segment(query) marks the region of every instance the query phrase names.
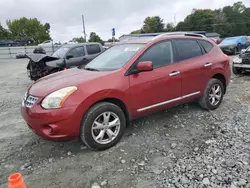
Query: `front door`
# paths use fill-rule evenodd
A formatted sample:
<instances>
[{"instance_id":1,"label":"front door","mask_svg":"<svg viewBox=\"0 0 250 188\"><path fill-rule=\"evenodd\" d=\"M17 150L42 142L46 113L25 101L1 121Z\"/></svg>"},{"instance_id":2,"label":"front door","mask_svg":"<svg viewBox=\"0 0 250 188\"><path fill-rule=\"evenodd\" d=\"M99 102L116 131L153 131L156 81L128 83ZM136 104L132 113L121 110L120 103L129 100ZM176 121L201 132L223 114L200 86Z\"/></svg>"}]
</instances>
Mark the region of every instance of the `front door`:
<instances>
[{"instance_id":1,"label":"front door","mask_svg":"<svg viewBox=\"0 0 250 188\"><path fill-rule=\"evenodd\" d=\"M84 60L85 56L85 52L83 46L79 46L74 48L73 48L70 50L69 51L66 55L66 63L67 67L73 67L81 65Z\"/></svg>"},{"instance_id":2,"label":"front door","mask_svg":"<svg viewBox=\"0 0 250 188\"><path fill-rule=\"evenodd\" d=\"M133 66L135 69L137 62L151 61L154 67L153 71L146 72L142 72L137 74L133 74L129 76L130 85L129 94L132 102L130 105L132 106L134 113L138 115L146 113L170 106L175 104L175 103L181 95L181 74L179 65L174 63L175 62L173 53L172 42L170 41L163 41L156 44L151 47L145 52L140 57Z\"/></svg>"}]
</instances>

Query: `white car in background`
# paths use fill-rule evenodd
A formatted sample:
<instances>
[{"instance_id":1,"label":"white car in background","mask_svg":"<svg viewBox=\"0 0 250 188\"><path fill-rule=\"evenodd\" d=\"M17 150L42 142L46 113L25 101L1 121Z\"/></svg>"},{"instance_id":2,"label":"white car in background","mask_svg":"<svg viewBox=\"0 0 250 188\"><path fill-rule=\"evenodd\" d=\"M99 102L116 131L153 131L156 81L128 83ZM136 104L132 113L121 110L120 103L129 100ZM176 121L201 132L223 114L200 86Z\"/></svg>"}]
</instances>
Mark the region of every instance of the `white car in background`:
<instances>
[{"instance_id":1,"label":"white car in background","mask_svg":"<svg viewBox=\"0 0 250 188\"><path fill-rule=\"evenodd\" d=\"M52 47L53 43L53 41L51 40L46 40L48 41L44 41L43 43L37 45L40 47L44 48L48 47Z\"/></svg>"}]
</instances>

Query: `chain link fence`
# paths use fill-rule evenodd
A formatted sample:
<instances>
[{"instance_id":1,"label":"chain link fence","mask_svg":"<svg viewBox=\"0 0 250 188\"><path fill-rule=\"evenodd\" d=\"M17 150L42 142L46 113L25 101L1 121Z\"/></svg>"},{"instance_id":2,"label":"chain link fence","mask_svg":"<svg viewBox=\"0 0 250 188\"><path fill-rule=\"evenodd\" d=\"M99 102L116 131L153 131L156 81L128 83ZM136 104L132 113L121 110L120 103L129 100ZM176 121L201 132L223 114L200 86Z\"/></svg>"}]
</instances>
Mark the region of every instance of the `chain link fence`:
<instances>
[{"instance_id":1,"label":"chain link fence","mask_svg":"<svg viewBox=\"0 0 250 188\"><path fill-rule=\"evenodd\" d=\"M31 53L33 53L34 49L38 47L39 46L19 46L15 47L0 47L0 59L14 59L19 55ZM42 47L46 52L46 54L50 55L59 48L60 48L60 45L54 45L55 44L51 45L43 46Z\"/></svg>"}]
</instances>

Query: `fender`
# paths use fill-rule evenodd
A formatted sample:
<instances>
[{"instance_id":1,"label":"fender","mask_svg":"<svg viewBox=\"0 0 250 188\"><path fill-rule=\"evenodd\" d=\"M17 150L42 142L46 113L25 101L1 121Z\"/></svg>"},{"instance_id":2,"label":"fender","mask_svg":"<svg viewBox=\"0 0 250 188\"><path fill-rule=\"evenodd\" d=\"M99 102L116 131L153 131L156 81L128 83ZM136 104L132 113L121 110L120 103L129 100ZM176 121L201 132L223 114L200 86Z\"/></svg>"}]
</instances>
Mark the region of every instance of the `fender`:
<instances>
[{"instance_id":1,"label":"fender","mask_svg":"<svg viewBox=\"0 0 250 188\"><path fill-rule=\"evenodd\" d=\"M124 94L124 93L118 90L106 89L108 90L103 90L89 96L84 97L81 102L80 104L77 108L75 112L75 117L80 120L82 119L84 115L88 110L91 106L100 101L102 101L106 99L117 99L123 102L127 109L128 113L130 112L130 107L129 109L128 103ZM83 95L82 92L78 92L82 95L81 96ZM66 103L68 102L73 102L71 101L66 101ZM68 104L64 104L66 105Z\"/></svg>"}]
</instances>

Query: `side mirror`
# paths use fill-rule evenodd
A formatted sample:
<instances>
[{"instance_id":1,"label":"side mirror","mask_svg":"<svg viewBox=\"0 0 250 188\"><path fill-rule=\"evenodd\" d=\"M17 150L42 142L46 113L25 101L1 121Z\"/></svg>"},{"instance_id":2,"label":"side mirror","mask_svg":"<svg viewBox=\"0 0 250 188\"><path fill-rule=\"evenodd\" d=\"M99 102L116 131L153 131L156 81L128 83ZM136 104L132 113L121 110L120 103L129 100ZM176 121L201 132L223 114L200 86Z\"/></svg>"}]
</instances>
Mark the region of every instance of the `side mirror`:
<instances>
[{"instance_id":1,"label":"side mirror","mask_svg":"<svg viewBox=\"0 0 250 188\"><path fill-rule=\"evenodd\" d=\"M66 59L70 59L74 57L73 55L68 55L67 54Z\"/></svg>"},{"instance_id":2,"label":"side mirror","mask_svg":"<svg viewBox=\"0 0 250 188\"><path fill-rule=\"evenodd\" d=\"M137 68L138 72L143 72L152 71L153 69L153 65L151 61L147 61L143 62L139 62L137 65Z\"/></svg>"}]
</instances>

